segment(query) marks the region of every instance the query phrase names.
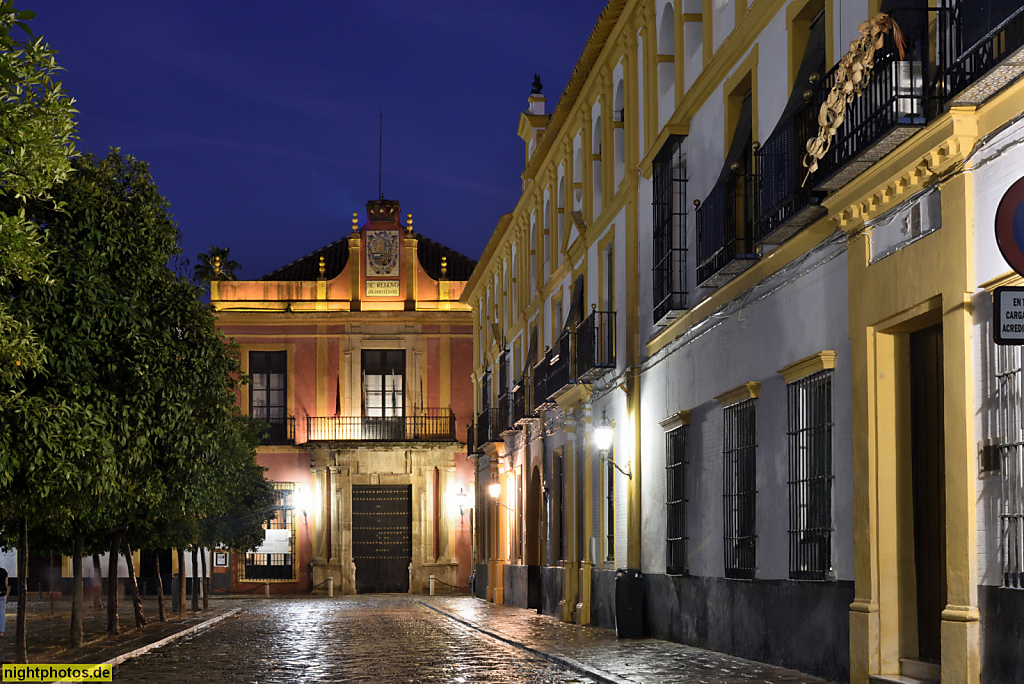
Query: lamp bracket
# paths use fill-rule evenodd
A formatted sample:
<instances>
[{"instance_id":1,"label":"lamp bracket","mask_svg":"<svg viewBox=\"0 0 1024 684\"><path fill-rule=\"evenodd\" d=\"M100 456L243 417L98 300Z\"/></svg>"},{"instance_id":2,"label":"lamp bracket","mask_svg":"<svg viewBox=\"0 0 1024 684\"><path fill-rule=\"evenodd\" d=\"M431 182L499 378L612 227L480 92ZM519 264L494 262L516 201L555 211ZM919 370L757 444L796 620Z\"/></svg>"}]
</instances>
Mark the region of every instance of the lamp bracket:
<instances>
[{"instance_id":1,"label":"lamp bracket","mask_svg":"<svg viewBox=\"0 0 1024 684\"><path fill-rule=\"evenodd\" d=\"M616 463L613 459L601 454L601 460L609 463L614 466L617 470L631 480L632 476L631 468L630 464L627 464L627 469L624 469Z\"/></svg>"}]
</instances>

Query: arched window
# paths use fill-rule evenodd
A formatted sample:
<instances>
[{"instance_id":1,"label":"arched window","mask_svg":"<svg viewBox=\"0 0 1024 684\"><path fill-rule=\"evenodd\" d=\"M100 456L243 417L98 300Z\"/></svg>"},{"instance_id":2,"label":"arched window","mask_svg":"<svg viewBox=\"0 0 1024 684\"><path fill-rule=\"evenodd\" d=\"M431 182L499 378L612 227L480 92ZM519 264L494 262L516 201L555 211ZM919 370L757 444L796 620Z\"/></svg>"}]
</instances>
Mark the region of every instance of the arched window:
<instances>
[{"instance_id":1,"label":"arched window","mask_svg":"<svg viewBox=\"0 0 1024 684\"><path fill-rule=\"evenodd\" d=\"M593 135L592 140L592 152L593 156L592 163L593 201L593 217L599 216L602 206L602 182L601 145L602 138L601 117L597 116L594 121Z\"/></svg>"}]
</instances>

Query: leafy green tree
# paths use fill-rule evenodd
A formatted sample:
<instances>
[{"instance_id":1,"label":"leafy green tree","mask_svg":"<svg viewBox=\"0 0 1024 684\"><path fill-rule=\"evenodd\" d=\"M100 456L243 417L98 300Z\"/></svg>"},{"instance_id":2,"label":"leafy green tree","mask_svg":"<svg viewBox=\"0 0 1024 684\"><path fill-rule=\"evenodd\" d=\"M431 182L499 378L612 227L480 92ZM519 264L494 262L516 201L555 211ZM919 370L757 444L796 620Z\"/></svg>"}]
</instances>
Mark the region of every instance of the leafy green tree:
<instances>
[{"instance_id":1,"label":"leafy green tree","mask_svg":"<svg viewBox=\"0 0 1024 684\"><path fill-rule=\"evenodd\" d=\"M63 91L56 77L60 70L51 48L33 35L27 22L36 16L33 12L16 10L12 0L3 0L0 4L0 195L12 201L0 215L0 387L41 363L43 346L30 324L11 314L10 303L21 282L45 281L45 262L47 251L36 225L25 217L23 202L30 200L48 200L51 186L67 179L71 167L70 159L75 153L74 101Z\"/></svg>"},{"instance_id":2,"label":"leafy green tree","mask_svg":"<svg viewBox=\"0 0 1024 684\"><path fill-rule=\"evenodd\" d=\"M215 280L223 280L232 281L237 280L236 271L241 271L241 265L236 261L230 258L228 247L211 246L207 253L198 254L198 261L193 270L193 279L198 283L206 285Z\"/></svg>"}]
</instances>

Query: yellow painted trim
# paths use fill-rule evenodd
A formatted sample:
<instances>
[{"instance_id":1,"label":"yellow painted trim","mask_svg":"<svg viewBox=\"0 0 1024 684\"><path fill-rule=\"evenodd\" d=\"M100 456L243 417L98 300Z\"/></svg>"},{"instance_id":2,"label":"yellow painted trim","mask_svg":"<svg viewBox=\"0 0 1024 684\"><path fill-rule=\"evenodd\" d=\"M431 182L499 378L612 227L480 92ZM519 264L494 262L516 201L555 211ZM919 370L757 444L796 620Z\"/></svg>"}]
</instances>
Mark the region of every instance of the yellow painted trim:
<instances>
[{"instance_id":1,"label":"yellow painted trim","mask_svg":"<svg viewBox=\"0 0 1024 684\"><path fill-rule=\"evenodd\" d=\"M675 56L667 54L657 54L657 63L670 63L674 62Z\"/></svg>"},{"instance_id":2,"label":"yellow painted trim","mask_svg":"<svg viewBox=\"0 0 1024 684\"><path fill-rule=\"evenodd\" d=\"M783 376L784 381L788 384L824 370L831 370L835 368L836 352L831 350L823 350L784 367L777 372Z\"/></svg>"},{"instance_id":3,"label":"yellow painted trim","mask_svg":"<svg viewBox=\"0 0 1024 684\"><path fill-rule=\"evenodd\" d=\"M660 426L667 432L678 428L682 426L687 426L690 424L691 414L691 410L681 410L672 415L659 421Z\"/></svg>"},{"instance_id":4,"label":"yellow painted trim","mask_svg":"<svg viewBox=\"0 0 1024 684\"><path fill-rule=\"evenodd\" d=\"M658 153L662 150L669 137L673 135L681 135L685 136L689 134L689 125L680 123L669 123L660 130L644 157L640 160L639 167L640 173L646 178L650 178L653 170L653 162Z\"/></svg>"},{"instance_id":5,"label":"yellow painted trim","mask_svg":"<svg viewBox=\"0 0 1024 684\"><path fill-rule=\"evenodd\" d=\"M757 75L758 55L758 43L753 43L747 56L737 67L733 74L724 81L723 88L725 125L724 130L727 134L723 136L724 154L728 154L729 148L735 135L739 112L732 100L740 99L746 94L745 82L749 80L749 87L751 94L751 109L752 117L751 126L753 142L759 140L758 107L758 79Z\"/></svg>"},{"instance_id":6,"label":"yellow painted trim","mask_svg":"<svg viewBox=\"0 0 1024 684\"><path fill-rule=\"evenodd\" d=\"M1013 271L1010 271L983 283L979 287L992 294L996 288L1007 286L1019 286L1024 284L1024 276Z\"/></svg>"},{"instance_id":7,"label":"yellow painted trim","mask_svg":"<svg viewBox=\"0 0 1024 684\"><path fill-rule=\"evenodd\" d=\"M714 49L713 42L714 38L713 27L713 20L714 4L713 0L702 0L702 43L703 65L704 69L708 68L713 60L714 54Z\"/></svg>"},{"instance_id":8,"label":"yellow painted trim","mask_svg":"<svg viewBox=\"0 0 1024 684\"><path fill-rule=\"evenodd\" d=\"M682 23L698 23L703 21L703 14L699 13L684 13L681 15L682 19Z\"/></svg>"},{"instance_id":9,"label":"yellow painted trim","mask_svg":"<svg viewBox=\"0 0 1024 684\"><path fill-rule=\"evenodd\" d=\"M734 4L734 26L739 26L748 9L747 4L747 0L733 0Z\"/></svg>"},{"instance_id":10,"label":"yellow painted trim","mask_svg":"<svg viewBox=\"0 0 1024 684\"><path fill-rule=\"evenodd\" d=\"M597 296L598 305L604 311L614 311L614 302L607 301L607 292L608 270L606 262L605 254L610 247L613 253L613 264L614 266L615 248L615 236L616 226L613 222L607 228L598 241L597 249L598 261L598 287ZM584 317L589 314L585 310L583 313Z\"/></svg>"},{"instance_id":11,"label":"yellow painted trim","mask_svg":"<svg viewBox=\"0 0 1024 684\"><path fill-rule=\"evenodd\" d=\"M569 390L558 397L555 400L559 407L565 410L580 408L584 403L589 402L592 395L591 385L586 383L578 383Z\"/></svg>"},{"instance_id":12,"label":"yellow painted trim","mask_svg":"<svg viewBox=\"0 0 1024 684\"><path fill-rule=\"evenodd\" d=\"M754 399L758 398L761 386L759 382L750 381L743 384L733 389L715 396L715 400L721 404L723 408L750 399Z\"/></svg>"},{"instance_id":13,"label":"yellow painted trim","mask_svg":"<svg viewBox=\"0 0 1024 684\"><path fill-rule=\"evenodd\" d=\"M249 351L287 351L287 386L286 393L287 415L295 416L295 407L294 390L297 377L295 373L295 343L261 343L253 344L239 343L241 371L248 375L249 371ZM250 411L249 402L249 389L247 384L240 389L240 410L242 414L248 415Z\"/></svg>"}]
</instances>

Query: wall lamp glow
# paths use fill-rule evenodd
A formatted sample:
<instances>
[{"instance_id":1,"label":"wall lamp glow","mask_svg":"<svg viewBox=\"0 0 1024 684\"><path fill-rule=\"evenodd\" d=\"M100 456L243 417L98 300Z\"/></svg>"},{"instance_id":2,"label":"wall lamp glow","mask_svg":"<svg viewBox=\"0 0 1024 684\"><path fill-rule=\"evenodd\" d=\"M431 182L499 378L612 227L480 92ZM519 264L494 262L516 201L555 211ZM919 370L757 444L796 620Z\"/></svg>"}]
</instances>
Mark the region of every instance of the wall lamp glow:
<instances>
[{"instance_id":1,"label":"wall lamp glow","mask_svg":"<svg viewBox=\"0 0 1024 684\"><path fill-rule=\"evenodd\" d=\"M617 470L628 478L632 479L631 465L627 463L627 467L624 471L613 459L606 456L612 445L614 437L614 426L607 420L606 409L602 409L602 416L599 422L595 425L594 432L594 437L595 443L601 455L600 457L602 461L610 463Z\"/></svg>"},{"instance_id":2,"label":"wall lamp glow","mask_svg":"<svg viewBox=\"0 0 1024 684\"><path fill-rule=\"evenodd\" d=\"M511 511L514 511L511 507L505 504L499 499L501 492L501 486L499 482L495 481L488 484L488 491L490 495L495 501L496 504L502 506Z\"/></svg>"},{"instance_id":3,"label":"wall lamp glow","mask_svg":"<svg viewBox=\"0 0 1024 684\"><path fill-rule=\"evenodd\" d=\"M466 505L468 501L468 496L465 492L463 487L460 487L459 491L455 495L455 500L458 506L460 514L460 517L464 515L464 510Z\"/></svg>"}]
</instances>

